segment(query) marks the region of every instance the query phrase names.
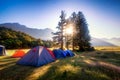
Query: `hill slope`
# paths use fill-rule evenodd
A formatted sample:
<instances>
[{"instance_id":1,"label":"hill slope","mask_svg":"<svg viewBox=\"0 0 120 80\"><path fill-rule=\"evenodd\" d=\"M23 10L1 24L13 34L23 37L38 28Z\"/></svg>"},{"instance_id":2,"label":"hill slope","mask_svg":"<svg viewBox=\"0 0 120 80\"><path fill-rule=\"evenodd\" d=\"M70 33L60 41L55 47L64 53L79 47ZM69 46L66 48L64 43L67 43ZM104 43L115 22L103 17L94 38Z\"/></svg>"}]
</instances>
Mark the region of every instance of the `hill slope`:
<instances>
[{"instance_id":1,"label":"hill slope","mask_svg":"<svg viewBox=\"0 0 120 80\"><path fill-rule=\"evenodd\" d=\"M52 38L52 34L50 33L54 31L48 28L44 29L42 29L28 28L27 26L19 24L20 23L3 23L5 24L0 24L1 28L3 26L7 28L13 29L14 30L23 32L28 34L36 38L37 40L39 38L45 40L51 40Z\"/></svg>"},{"instance_id":2,"label":"hill slope","mask_svg":"<svg viewBox=\"0 0 120 80\"><path fill-rule=\"evenodd\" d=\"M119 46L120 46L120 38L112 38L110 39L105 38L101 39L103 40L116 45Z\"/></svg>"},{"instance_id":3,"label":"hill slope","mask_svg":"<svg viewBox=\"0 0 120 80\"><path fill-rule=\"evenodd\" d=\"M92 37L91 42L92 46L117 46L109 42L105 41L104 40Z\"/></svg>"},{"instance_id":4,"label":"hill slope","mask_svg":"<svg viewBox=\"0 0 120 80\"><path fill-rule=\"evenodd\" d=\"M30 36L29 35L19 31L20 32L14 31L14 30L3 27L0 27L0 44L6 46L6 48L12 49L13 48L26 48L30 47L32 41L35 41L36 39Z\"/></svg>"}]
</instances>

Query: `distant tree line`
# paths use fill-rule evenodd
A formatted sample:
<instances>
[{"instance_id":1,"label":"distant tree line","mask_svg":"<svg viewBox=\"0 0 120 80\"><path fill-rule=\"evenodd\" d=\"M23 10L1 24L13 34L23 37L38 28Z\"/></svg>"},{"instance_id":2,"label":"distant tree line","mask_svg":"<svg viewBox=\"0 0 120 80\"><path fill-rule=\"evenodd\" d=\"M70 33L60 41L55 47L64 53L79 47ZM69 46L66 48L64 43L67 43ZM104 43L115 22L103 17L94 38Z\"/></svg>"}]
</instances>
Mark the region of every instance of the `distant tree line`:
<instances>
[{"instance_id":1,"label":"distant tree line","mask_svg":"<svg viewBox=\"0 0 120 80\"><path fill-rule=\"evenodd\" d=\"M47 47L51 47L53 44L53 42L48 40L48 41L43 40L39 39L36 39L27 34L24 33L19 31L14 31L14 30L3 27L0 27L0 45L4 45L7 49L11 49L26 48L31 48L39 45Z\"/></svg>"},{"instance_id":2,"label":"distant tree line","mask_svg":"<svg viewBox=\"0 0 120 80\"><path fill-rule=\"evenodd\" d=\"M85 17L82 12L79 11L78 13L74 12L72 14L69 18L66 19L66 16L65 11L61 11L60 20L58 23L58 26L55 28L57 28L57 32L53 33L54 35L53 39L56 43L61 45L61 49L63 49L64 46L62 45L66 44L65 48L66 47L67 49L69 44L73 45L72 46L73 51L74 50L76 49L80 51L87 51L94 50L90 43L91 38L89 34L88 25L86 20ZM67 33L67 29L69 29L70 32L70 29L72 33L70 34ZM73 27L72 28L72 29L69 28ZM65 44L64 42L65 40Z\"/></svg>"}]
</instances>

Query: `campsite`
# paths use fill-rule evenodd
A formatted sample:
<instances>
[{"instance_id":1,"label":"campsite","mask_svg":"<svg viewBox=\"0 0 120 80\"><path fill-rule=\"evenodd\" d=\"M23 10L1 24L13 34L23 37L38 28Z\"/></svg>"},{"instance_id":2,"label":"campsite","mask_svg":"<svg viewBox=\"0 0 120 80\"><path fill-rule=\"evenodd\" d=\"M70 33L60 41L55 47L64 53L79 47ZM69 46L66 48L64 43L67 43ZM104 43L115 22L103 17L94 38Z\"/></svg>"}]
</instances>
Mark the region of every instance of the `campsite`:
<instances>
[{"instance_id":1,"label":"campsite","mask_svg":"<svg viewBox=\"0 0 120 80\"><path fill-rule=\"evenodd\" d=\"M120 0L0 0L0 80L120 80L120 22Z\"/></svg>"},{"instance_id":2,"label":"campsite","mask_svg":"<svg viewBox=\"0 0 120 80\"><path fill-rule=\"evenodd\" d=\"M98 50L100 51L88 52L76 52L76 53L74 57L69 57L62 59L63 58L57 59L57 60L53 62L40 67L36 67L28 66L17 65L16 62L21 58L12 58L8 56L0 56L0 76L1 80L69 80L90 80L119 80L120 78L120 67L119 69L120 63L120 52L116 50L117 51L113 51L107 50L108 51ZM12 53L16 51L17 50L10 50L6 51L9 53L12 52ZM25 50L26 52L29 50Z\"/></svg>"}]
</instances>

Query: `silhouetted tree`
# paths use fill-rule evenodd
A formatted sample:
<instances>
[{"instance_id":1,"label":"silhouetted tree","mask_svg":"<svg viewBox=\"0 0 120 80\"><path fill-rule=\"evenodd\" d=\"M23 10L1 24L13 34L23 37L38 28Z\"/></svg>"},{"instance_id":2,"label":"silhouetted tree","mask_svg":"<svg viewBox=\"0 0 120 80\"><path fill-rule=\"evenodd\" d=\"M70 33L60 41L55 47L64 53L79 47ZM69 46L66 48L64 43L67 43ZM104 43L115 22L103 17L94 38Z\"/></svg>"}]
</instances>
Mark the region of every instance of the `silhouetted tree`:
<instances>
[{"instance_id":1,"label":"silhouetted tree","mask_svg":"<svg viewBox=\"0 0 120 80\"><path fill-rule=\"evenodd\" d=\"M77 22L77 14L74 12L73 12L70 18L71 22L73 25L73 31L72 44L72 49L75 50L74 48L76 43L77 45L76 41L77 42L76 36L77 38L76 34L77 30L76 26Z\"/></svg>"},{"instance_id":2,"label":"silhouetted tree","mask_svg":"<svg viewBox=\"0 0 120 80\"><path fill-rule=\"evenodd\" d=\"M91 46L90 41L91 38L89 34L88 25L84 16L82 12L79 11L77 14L74 12L72 14L68 19L65 19L65 15L64 11L61 11L61 15L60 17L61 19L57 27L55 27L59 30L55 33L53 34L58 36L54 36L53 39L55 41L57 40L60 44L61 42L61 47L63 50L63 37L67 38L66 39L66 46L68 49L68 45L71 43L72 43L73 49L74 51L74 46L78 46L80 51L85 51L92 50ZM68 38L68 34L65 34L65 32L63 36L63 31L71 27L70 26L71 24L73 29L72 36L69 36L69 38Z\"/></svg>"},{"instance_id":3,"label":"silhouetted tree","mask_svg":"<svg viewBox=\"0 0 120 80\"><path fill-rule=\"evenodd\" d=\"M82 12L78 12L78 13L75 20L76 22L76 31L77 33L75 38L76 38L79 48L80 51L85 51L90 49L91 48L90 41L90 37L87 23L85 18Z\"/></svg>"},{"instance_id":4,"label":"silhouetted tree","mask_svg":"<svg viewBox=\"0 0 120 80\"><path fill-rule=\"evenodd\" d=\"M60 22L59 22L57 27L55 27L59 30L56 32L52 34L57 35L53 37L53 39L58 41L58 43L61 43L61 49L63 49L63 39L64 35L63 37L63 31L66 21L65 17L66 15L64 11L61 11L60 20Z\"/></svg>"}]
</instances>

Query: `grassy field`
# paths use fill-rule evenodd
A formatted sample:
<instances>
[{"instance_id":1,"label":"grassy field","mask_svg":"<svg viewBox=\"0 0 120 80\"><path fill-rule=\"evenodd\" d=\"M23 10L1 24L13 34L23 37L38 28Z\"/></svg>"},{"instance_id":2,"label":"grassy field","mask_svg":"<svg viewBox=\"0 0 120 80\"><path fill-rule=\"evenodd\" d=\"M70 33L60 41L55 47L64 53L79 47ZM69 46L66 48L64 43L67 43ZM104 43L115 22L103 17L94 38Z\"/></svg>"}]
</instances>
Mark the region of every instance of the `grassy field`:
<instances>
[{"instance_id":1,"label":"grassy field","mask_svg":"<svg viewBox=\"0 0 120 80\"><path fill-rule=\"evenodd\" d=\"M115 47L117 46L113 47L107 46L102 47L104 46L100 47L102 46L98 46L94 48L97 50L108 51L120 51L120 47Z\"/></svg>"},{"instance_id":2,"label":"grassy field","mask_svg":"<svg viewBox=\"0 0 120 80\"><path fill-rule=\"evenodd\" d=\"M11 58L8 56L0 56L0 80L120 80L120 51L94 51L92 52L76 52L74 57L68 57L63 59L59 59L54 62L51 63L40 67L36 67L26 66L16 65L16 61L20 59L18 58ZM8 52L10 52L9 50ZM11 52L10 54L12 54ZM26 51L27 53L27 50Z\"/></svg>"}]
</instances>

